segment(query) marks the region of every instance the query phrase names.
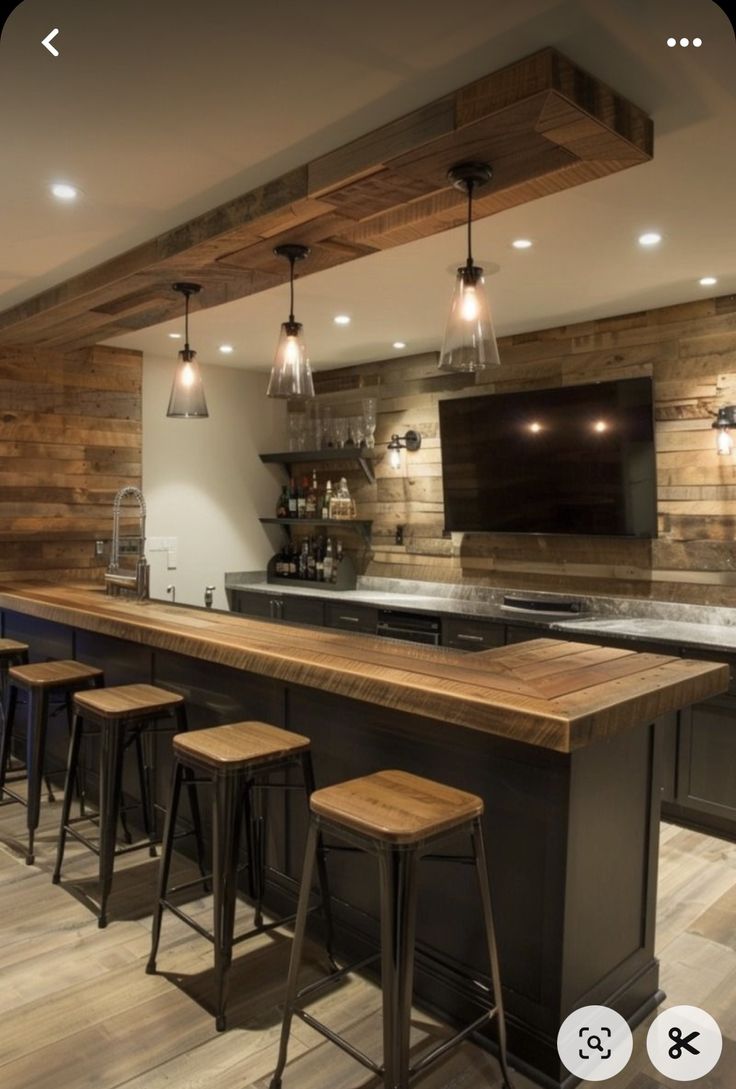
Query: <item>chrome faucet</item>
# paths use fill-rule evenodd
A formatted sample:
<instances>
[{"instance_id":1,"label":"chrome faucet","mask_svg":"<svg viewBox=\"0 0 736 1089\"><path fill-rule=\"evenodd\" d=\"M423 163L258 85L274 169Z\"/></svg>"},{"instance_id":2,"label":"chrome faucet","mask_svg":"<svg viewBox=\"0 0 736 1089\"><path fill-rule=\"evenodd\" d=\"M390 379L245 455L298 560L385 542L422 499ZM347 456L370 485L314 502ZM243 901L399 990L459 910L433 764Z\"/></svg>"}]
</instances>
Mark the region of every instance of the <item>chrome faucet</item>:
<instances>
[{"instance_id":1,"label":"chrome faucet","mask_svg":"<svg viewBox=\"0 0 736 1089\"><path fill-rule=\"evenodd\" d=\"M143 494L136 486L125 486L116 493L113 504L113 525L110 560L108 569L104 576L107 594L116 595L122 592L135 594L139 600L146 600L149 595L150 568L145 558L145 536L146 506ZM126 573L120 570L120 517L123 498L132 497L138 502L139 516L138 556L134 573Z\"/></svg>"}]
</instances>

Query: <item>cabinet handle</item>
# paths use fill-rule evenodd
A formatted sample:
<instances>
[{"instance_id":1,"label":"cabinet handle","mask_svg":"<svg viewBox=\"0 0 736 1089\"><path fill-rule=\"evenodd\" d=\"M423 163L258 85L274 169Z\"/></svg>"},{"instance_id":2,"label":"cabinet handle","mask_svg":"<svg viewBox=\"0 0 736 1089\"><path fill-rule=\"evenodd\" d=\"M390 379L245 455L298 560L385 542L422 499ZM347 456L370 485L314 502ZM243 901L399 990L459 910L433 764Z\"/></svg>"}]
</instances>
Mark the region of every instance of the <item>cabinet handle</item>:
<instances>
[{"instance_id":1,"label":"cabinet handle","mask_svg":"<svg viewBox=\"0 0 736 1089\"><path fill-rule=\"evenodd\" d=\"M344 621L352 623L356 623L356 624L360 622L360 618L355 616L350 616L342 615L337 619Z\"/></svg>"},{"instance_id":2,"label":"cabinet handle","mask_svg":"<svg viewBox=\"0 0 736 1089\"><path fill-rule=\"evenodd\" d=\"M483 636L460 633L459 632L456 636L457 641L478 642L482 643L485 641Z\"/></svg>"}]
</instances>

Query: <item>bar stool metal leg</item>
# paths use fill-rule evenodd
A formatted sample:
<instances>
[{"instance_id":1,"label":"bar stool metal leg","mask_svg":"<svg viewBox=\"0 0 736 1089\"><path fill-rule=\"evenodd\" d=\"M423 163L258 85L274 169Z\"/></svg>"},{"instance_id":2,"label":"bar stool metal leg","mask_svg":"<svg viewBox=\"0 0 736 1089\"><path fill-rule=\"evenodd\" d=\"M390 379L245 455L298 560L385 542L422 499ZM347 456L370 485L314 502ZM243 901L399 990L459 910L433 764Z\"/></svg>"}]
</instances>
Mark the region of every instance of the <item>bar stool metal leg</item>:
<instances>
[{"instance_id":1,"label":"bar stool metal leg","mask_svg":"<svg viewBox=\"0 0 736 1089\"><path fill-rule=\"evenodd\" d=\"M100 928L107 927L107 904L112 884L116 841L117 818L120 811L125 728L124 722L114 721L101 731L100 762L100 828L99 861L100 903L98 922Z\"/></svg>"},{"instance_id":2,"label":"bar stool metal leg","mask_svg":"<svg viewBox=\"0 0 736 1089\"><path fill-rule=\"evenodd\" d=\"M317 822L311 816L306 845L295 927L291 953L277 1066L270 1083L270 1089L281 1089L283 1072L286 1064L291 1023L293 1017L298 988L298 979L308 912L310 895L317 850L318 834Z\"/></svg>"},{"instance_id":3,"label":"bar stool metal leg","mask_svg":"<svg viewBox=\"0 0 736 1089\"><path fill-rule=\"evenodd\" d=\"M137 764L141 796L141 807L144 830L150 842L149 853L150 857L156 857L155 836L155 817L152 803L150 770L144 752L144 739L139 729L135 735L136 760Z\"/></svg>"},{"instance_id":4,"label":"bar stool metal leg","mask_svg":"<svg viewBox=\"0 0 736 1089\"><path fill-rule=\"evenodd\" d=\"M172 767L170 796L166 814L161 852L157 895L152 924L152 946L146 969L147 974L156 974L156 959L159 947L163 909L163 902L167 894L172 860L177 816L184 770L180 762L174 757Z\"/></svg>"},{"instance_id":5,"label":"bar stool metal leg","mask_svg":"<svg viewBox=\"0 0 736 1089\"><path fill-rule=\"evenodd\" d=\"M336 971L338 967L334 955L334 933L328 875L326 863L326 852L321 831L317 839L317 852L316 861L322 904L322 912L325 929L325 945L330 965ZM315 782L311 750L307 750L301 757L303 779L308 800L315 789Z\"/></svg>"},{"instance_id":6,"label":"bar stool metal leg","mask_svg":"<svg viewBox=\"0 0 736 1089\"><path fill-rule=\"evenodd\" d=\"M379 860L381 903L381 964L383 1001L384 1089L409 1089L409 1043L414 961L415 927L417 891L417 859L415 850L381 849Z\"/></svg>"},{"instance_id":7,"label":"bar stool metal leg","mask_svg":"<svg viewBox=\"0 0 736 1089\"><path fill-rule=\"evenodd\" d=\"M10 763L12 743L12 730L15 719L15 711L17 699L17 691L14 686L8 685L7 704L3 718L3 726L0 747L0 804L3 804L3 790Z\"/></svg>"},{"instance_id":8,"label":"bar stool metal leg","mask_svg":"<svg viewBox=\"0 0 736 1089\"><path fill-rule=\"evenodd\" d=\"M185 785L188 785L188 798L190 814L195 840L198 864L202 877L207 877L206 854L198 793L193 770L185 767L183 777ZM188 721L186 707L183 703L175 709L176 733L188 733ZM211 891L209 881L203 885L205 893Z\"/></svg>"},{"instance_id":9,"label":"bar stool metal leg","mask_svg":"<svg viewBox=\"0 0 736 1089\"><path fill-rule=\"evenodd\" d=\"M504 1089L513 1089L507 1059L505 1020L501 987L499 963L491 901L487 860L481 822L480 818L476 818L471 825L471 840L474 854L487 941L496 1014L495 1018L498 1037L498 1059L502 1071Z\"/></svg>"},{"instance_id":10,"label":"bar stool metal leg","mask_svg":"<svg viewBox=\"0 0 736 1089\"><path fill-rule=\"evenodd\" d=\"M61 820L57 845L57 853L55 867L52 879L53 884L60 884L61 872L65 848L67 828L70 817L72 798L75 783L77 783L79 753L82 737L82 729L80 716L74 715L72 721L71 733L69 745L66 778L62 807Z\"/></svg>"},{"instance_id":11,"label":"bar stool metal leg","mask_svg":"<svg viewBox=\"0 0 736 1089\"><path fill-rule=\"evenodd\" d=\"M26 758L28 781L28 801L26 813L27 819L28 843L25 858L26 865L32 865L35 859L34 848L35 832L39 823L41 786L43 779L43 761L48 711L48 694L44 691L38 692L31 688L28 693L29 707L26 746L27 753Z\"/></svg>"},{"instance_id":12,"label":"bar stool metal leg","mask_svg":"<svg viewBox=\"0 0 736 1089\"><path fill-rule=\"evenodd\" d=\"M240 822L237 817L243 785L241 777L236 775L217 775L214 785L213 841L214 938L215 982L215 1010L217 1031L224 1031L226 1027L225 1011L229 970L232 959L232 948L237 887L238 856L240 844Z\"/></svg>"}]
</instances>

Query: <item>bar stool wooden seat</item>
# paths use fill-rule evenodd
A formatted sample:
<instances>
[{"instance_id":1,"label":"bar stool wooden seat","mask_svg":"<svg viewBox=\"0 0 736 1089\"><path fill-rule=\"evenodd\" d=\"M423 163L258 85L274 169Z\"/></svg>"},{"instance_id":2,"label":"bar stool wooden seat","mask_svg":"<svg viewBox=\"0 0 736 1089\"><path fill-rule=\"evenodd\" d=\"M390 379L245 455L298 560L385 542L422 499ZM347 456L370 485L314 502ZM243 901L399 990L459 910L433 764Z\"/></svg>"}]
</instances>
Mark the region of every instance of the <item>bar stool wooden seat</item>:
<instances>
[{"instance_id":1,"label":"bar stool wooden seat","mask_svg":"<svg viewBox=\"0 0 736 1089\"><path fill-rule=\"evenodd\" d=\"M68 834L99 856L99 893L98 926L103 929L107 924L107 905L112 886L115 857L146 847L153 857L157 843L155 813L150 767L144 759L143 735L161 731L185 732L187 728L185 701L181 695L152 685L140 683L75 693L73 700L73 717L67 773L53 882L60 883L66 840ZM99 736L99 812L71 819L70 814L82 739L88 732ZM146 839L118 846L116 832L118 820L124 812L122 789L122 777L125 751L131 745L135 746L141 795L141 808ZM193 832L196 836L201 867L203 863L201 823L195 795L192 799ZM99 840L94 842L76 828L84 820L99 824Z\"/></svg>"},{"instance_id":2,"label":"bar stool wooden seat","mask_svg":"<svg viewBox=\"0 0 736 1089\"><path fill-rule=\"evenodd\" d=\"M62 696L67 704L67 715L70 719L69 697L80 690L104 684L103 670L73 660L55 660L41 663L13 665L8 668L8 702L0 749L0 797L4 794L27 807L28 844L24 861L29 865L34 862L34 839L40 816L41 785L44 779L44 766L50 699L54 696ZM7 773L10 768L11 747L17 701L18 691L26 691L28 703L26 750L27 799L6 786ZM50 801L54 799L48 777L46 781Z\"/></svg>"},{"instance_id":3,"label":"bar stool wooden seat","mask_svg":"<svg viewBox=\"0 0 736 1089\"><path fill-rule=\"evenodd\" d=\"M412 1079L475 1031L495 1019L498 1043L498 1055L505 1087L511 1087L506 1051L506 1033L496 943L481 822L484 807L481 797L401 771L387 770L316 791L310 799L311 816L289 972L278 1063L269 1089L281 1089L292 1019L295 1014L382 1079L385 1089L406 1089ZM424 857L433 861L473 863L477 874L492 987L492 1005L488 1005L488 988L481 982L473 980L484 1012L480 1017L412 1063L410 1059L409 1042L413 981L418 862ZM298 978L306 921L306 910L318 840L322 832L378 857L381 912L381 953L344 968L298 991ZM296 1004L307 995L313 995L344 978L349 972L381 958L383 1009L383 1065L378 1064ZM436 848L442 838L466 831L470 840L471 856L436 854Z\"/></svg>"},{"instance_id":4,"label":"bar stool wooden seat","mask_svg":"<svg viewBox=\"0 0 736 1089\"><path fill-rule=\"evenodd\" d=\"M155 973L164 907L214 943L216 1030L225 1030L229 971L234 945L293 921L294 915L263 924L262 910L266 866L265 789L302 790L307 801L315 789L309 738L262 722L246 721L192 732L173 738L174 760L171 791L164 833L157 902L154 910L151 953L146 972ZM170 900L173 895L201 882L196 880L168 889L177 811L183 776L187 770L196 775L195 782L210 784L213 790L212 852L213 932L208 931ZM245 815L249 892L255 900L254 927L235 938L234 928L241 827ZM327 947L331 963L331 923L326 873L320 841L316 848L327 934ZM297 766L301 772L301 784L269 781L272 774Z\"/></svg>"}]
</instances>

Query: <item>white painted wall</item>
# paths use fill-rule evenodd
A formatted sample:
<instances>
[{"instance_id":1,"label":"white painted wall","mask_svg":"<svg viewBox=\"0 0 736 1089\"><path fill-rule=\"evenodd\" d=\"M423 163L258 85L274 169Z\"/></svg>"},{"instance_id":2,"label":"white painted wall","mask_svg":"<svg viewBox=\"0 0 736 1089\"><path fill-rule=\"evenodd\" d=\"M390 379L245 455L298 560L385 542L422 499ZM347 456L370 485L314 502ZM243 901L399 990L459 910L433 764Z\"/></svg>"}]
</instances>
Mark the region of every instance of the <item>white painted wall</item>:
<instances>
[{"instance_id":1,"label":"white painted wall","mask_svg":"<svg viewBox=\"0 0 736 1089\"><path fill-rule=\"evenodd\" d=\"M166 414L176 355L174 351L169 359L145 357L143 371L143 489L147 505L147 538L172 537L177 539L176 569L167 570L167 553L148 550L151 573L151 597L167 599L166 586L176 586L176 601L202 606L205 585L215 585L214 607L225 609L224 572L263 569L282 539L278 527L261 527L257 516L273 514L283 479L280 467L262 465L258 453L287 448L286 403L265 398L268 374L207 365L202 368L210 418L203 420L166 419Z\"/></svg>"}]
</instances>

